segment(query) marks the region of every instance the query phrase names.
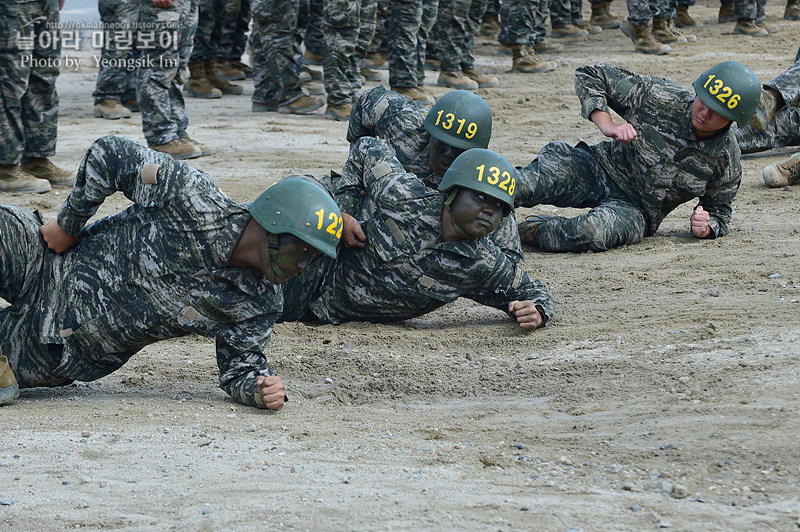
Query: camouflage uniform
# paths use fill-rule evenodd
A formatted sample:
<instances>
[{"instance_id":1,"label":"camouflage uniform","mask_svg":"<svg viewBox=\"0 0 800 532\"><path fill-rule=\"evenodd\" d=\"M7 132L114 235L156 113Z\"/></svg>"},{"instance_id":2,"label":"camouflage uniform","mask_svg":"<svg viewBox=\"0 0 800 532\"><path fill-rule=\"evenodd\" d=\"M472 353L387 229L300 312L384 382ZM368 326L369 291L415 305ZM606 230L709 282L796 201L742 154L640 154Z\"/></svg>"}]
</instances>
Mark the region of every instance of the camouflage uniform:
<instances>
[{"instance_id":1,"label":"camouflage uniform","mask_svg":"<svg viewBox=\"0 0 800 532\"><path fill-rule=\"evenodd\" d=\"M0 71L2 75L0 88L0 164L17 164L28 158L48 158L55 154L59 103L56 85L59 69L55 62L59 59L61 42L58 30L59 14L58 0L42 0L29 2L0 2ZM33 25L29 23L38 17L46 17ZM27 49L26 43L33 43L33 49Z\"/></svg>"},{"instance_id":2,"label":"camouflage uniform","mask_svg":"<svg viewBox=\"0 0 800 532\"><path fill-rule=\"evenodd\" d=\"M139 53L135 49L135 39L121 40L119 36L126 38L130 35L135 36L135 28L139 18L140 0L99 0L98 7L101 19L106 29L102 54L102 59L110 61L133 61ZM98 71L95 89L93 95L95 104L108 99L123 102L136 99L136 71L132 69L105 66L101 65Z\"/></svg>"},{"instance_id":3,"label":"camouflage uniform","mask_svg":"<svg viewBox=\"0 0 800 532\"><path fill-rule=\"evenodd\" d=\"M303 43L306 49L311 51L316 54L322 55L325 45L325 36L323 30L324 5L323 0L301 0L301 5L299 15L299 26L305 29L303 37Z\"/></svg>"},{"instance_id":4,"label":"camouflage uniform","mask_svg":"<svg viewBox=\"0 0 800 532\"><path fill-rule=\"evenodd\" d=\"M75 187L57 215L58 224L68 233L79 235L78 244L59 256L47 248L38 230L43 220L35 213L13 207L0 206L0 295L12 304L0 311L0 342L21 387L58 386L75 380L92 381L115 371L142 348L157 341L192 334L215 338L220 387L239 403L259 406L256 376L269 374L263 353L283 302L280 288L268 282L259 269L227 267L228 260L250 218L248 209L229 200L203 172L125 139L107 136L95 142L81 163ZM135 203L123 211L83 227L105 198L119 190Z\"/></svg>"},{"instance_id":5,"label":"camouflage uniform","mask_svg":"<svg viewBox=\"0 0 800 532\"><path fill-rule=\"evenodd\" d=\"M371 42L375 31L377 8L376 0L360 0L356 1L340 0L332 0L325 3L324 9L323 26L325 45L323 52L324 84L327 95L327 105L336 106L352 103L361 87L361 77L360 70L367 48Z\"/></svg>"},{"instance_id":6,"label":"camouflage uniform","mask_svg":"<svg viewBox=\"0 0 800 532\"><path fill-rule=\"evenodd\" d=\"M575 84L584 117L588 119L593 111L612 109L637 129L638 139L631 143L607 141L591 146L581 143L575 149L562 142L547 143L530 165L518 169L515 205L529 207L540 204L568 207L592 208L589 212L574 218L552 217L540 226L539 248L548 251L603 251L617 246L634 243L655 232L666 215L679 205L696 197L710 216L711 239L727 234L732 211L731 204L737 192L741 177L740 153L732 132L726 131L702 142L697 139L691 123L691 109L695 94L670 81L600 64L577 69Z\"/></svg>"},{"instance_id":7,"label":"camouflage uniform","mask_svg":"<svg viewBox=\"0 0 800 532\"><path fill-rule=\"evenodd\" d=\"M221 40L223 23L225 16L225 0L198 0L198 20L194 38L194 42L189 63L201 63L207 60L218 57L218 44Z\"/></svg>"},{"instance_id":8,"label":"camouflage uniform","mask_svg":"<svg viewBox=\"0 0 800 532\"><path fill-rule=\"evenodd\" d=\"M551 25L555 28L569 26L567 25L583 22L582 11L582 0L551 0L550 5L550 11Z\"/></svg>"},{"instance_id":9,"label":"camouflage uniform","mask_svg":"<svg viewBox=\"0 0 800 532\"><path fill-rule=\"evenodd\" d=\"M245 52L247 41L246 33L248 32L251 15L250 0L227 0L225 13L221 36L218 46L218 56L225 59L239 61Z\"/></svg>"},{"instance_id":10,"label":"camouflage uniform","mask_svg":"<svg viewBox=\"0 0 800 532\"><path fill-rule=\"evenodd\" d=\"M641 25L648 24L653 17L670 18L667 14L670 8L669 4L672 0L627 0L628 18L628 22L632 25L636 26ZM672 8L674 16L676 6Z\"/></svg>"},{"instance_id":11,"label":"camouflage uniform","mask_svg":"<svg viewBox=\"0 0 800 532\"><path fill-rule=\"evenodd\" d=\"M285 105L295 101L304 95L299 78L299 74L302 64L299 44L301 33L298 27L299 0L254 0L252 6L253 25L251 35L251 46L253 50L254 88L252 99L253 103Z\"/></svg>"},{"instance_id":12,"label":"camouflage uniform","mask_svg":"<svg viewBox=\"0 0 800 532\"><path fill-rule=\"evenodd\" d=\"M475 33L486 11L488 0L439 0L437 23L434 25L438 55L441 60L441 69L445 71L458 71L474 69L474 55Z\"/></svg>"},{"instance_id":13,"label":"camouflage uniform","mask_svg":"<svg viewBox=\"0 0 800 532\"><path fill-rule=\"evenodd\" d=\"M734 0L734 15L736 19L749 19L759 22L763 21L765 14L765 10L766 0Z\"/></svg>"},{"instance_id":14,"label":"camouflage uniform","mask_svg":"<svg viewBox=\"0 0 800 532\"><path fill-rule=\"evenodd\" d=\"M426 51L426 40L431 31L436 20L438 5L438 0L399 0L391 3L388 19L388 34L387 38L390 86L400 88L423 86Z\"/></svg>"},{"instance_id":15,"label":"camouflage uniform","mask_svg":"<svg viewBox=\"0 0 800 532\"><path fill-rule=\"evenodd\" d=\"M284 310L278 321L302 320L336 324L351 320L364 320L374 322L393 322L421 316L463 296L507 312L508 302L515 300L532 300L547 320L554 314L553 298L540 282L533 280L486 237L477 240L441 241L441 216L446 195L430 188L412 174L406 173L390 147L380 139L362 138L353 145L341 176L332 180L333 192L344 212L371 212L371 217L361 222L369 240L365 249L342 248L337 259L315 258L302 275L284 284Z\"/></svg>"},{"instance_id":16,"label":"camouflage uniform","mask_svg":"<svg viewBox=\"0 0 800 532\"><path fill-rule=\"evenodd\" d=\"M775 78L763 84L764 87L768 87L780 93L785 105L779 109L772 120L768 123L765 132L759 132L748 126L734 131L742 153L751 153L780 147L800 145L800 50L799 48L793 65Z\"/></svg>"},{"instance_id":17,"label":"camouflage uniform","mask_svg":"<svg viewBox=\"0 0 800 532\"><path fill-rule=\"evenodd\" d=\"M198 14L197 0L175 0L171 8L156 8L150 0L141 0L140 23L142 33L155 32L156 39L152 42L138 44L142 54L140 58L145 65L137 70L137 91L142 119L143 133L149 145L162 145L187 136L188 119L182 94L180 88L182 81L179 74L187 67L192 50ZM160 41L158 35L165 35Z\"/></svg>"},{"instance_id":18,"label":"camouflage uniform","mask_svg":"<svg viewBox=\"0 0 800 532\"><path fill-rule=\"evenodd\" d=\"M536 20L536 13L542 2L547 3L548 0L509 0L503 2L501 9L501 30L497 41L510 46L519 45L534 45L536 40L535 30Z\"/></svg>"},{"instance_id":19,"label":"camouflage uniform","mask_svg":"<svg viewBox=\"0 0 800 532\"><path fill-rule=\"evenodd\" d=\"M407 99L378 85L364 92L357 100L353 107L347 133L348 142L353 143L362 137L374 136L383 139L392 149L405 170L414 174L431 188L437 188L442 178L434 173L430 165L429 143L431 136L424 126L424 121L428 111L420 102ZM524 257L520 242L516 222L512 216L504 218L498 228L488 236L514 262L520 262Z\"/></svg>"}]
</instances>

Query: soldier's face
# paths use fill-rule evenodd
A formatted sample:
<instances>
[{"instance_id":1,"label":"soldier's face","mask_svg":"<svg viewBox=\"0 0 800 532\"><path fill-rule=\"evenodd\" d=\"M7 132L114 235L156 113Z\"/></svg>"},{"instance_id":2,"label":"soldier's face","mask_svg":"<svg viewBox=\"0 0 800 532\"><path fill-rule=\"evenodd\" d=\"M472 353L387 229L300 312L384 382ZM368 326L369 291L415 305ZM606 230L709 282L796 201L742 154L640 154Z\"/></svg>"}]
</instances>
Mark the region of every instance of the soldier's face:
<instances>
[{"instance_id":1,"label":"soldier's face","mask_svg":"<svg viewBox=\"0 0 800 532\"><path fill-rule=\"evenodd\" d=\"M727 127L732 121L721 116L704 104L700 98L695 97L692 107L692 124L698 138L706 138L712 136L721 130Z\"/></svg>"},{"instance_id":2,"label":"soldier's face","mask_svg":"<svg viewBox=\"0 0 800 532\"><path fill-rule=\"evenodd\" d=\"M290 234L280 234L278 240L279 246L276 264L283 274L274 273L270 268L271 260L269 253L268 242L269 234L264 230L265 238L262 242L259 249L261 260L261 269L270 280L274 284L280 284L301 274L306 268L312 259L318 255L319 251Z\"/></svg>"},{"instance_id":3,"label":"soldier's face","mask_svg":"<svg viewBox=\"0 0 800 532\"><path fill-rule=\"evenodd\" d=\"M478 239L494 231L500 223L504 209L504 205L500 200L477 191L465 188L461 188L451 204L450 209L451 215L455 223L472 239Z\"/></svg>"},{"instance_id":4,"label":"soldier's face","mask_svg":"<svg viewBox=\"0 0 800 532\"><path fill-rule=\"evenodd\" d=\"M430 164L433 171L437 176L442 177L446 171L451 165L457 156L466 151L465 149L457 148L431 137L429 142Z\"/></svg>"}]
</instances>

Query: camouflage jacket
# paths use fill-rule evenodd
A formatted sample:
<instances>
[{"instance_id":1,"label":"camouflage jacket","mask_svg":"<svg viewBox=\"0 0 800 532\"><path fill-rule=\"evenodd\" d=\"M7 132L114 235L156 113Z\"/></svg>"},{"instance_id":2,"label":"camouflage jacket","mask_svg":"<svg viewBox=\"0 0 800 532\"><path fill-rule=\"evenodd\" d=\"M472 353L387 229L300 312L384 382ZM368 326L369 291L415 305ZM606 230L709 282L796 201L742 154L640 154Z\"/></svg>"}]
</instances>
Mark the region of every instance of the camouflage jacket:
<instances>
[{"instance_id":1,"label":"camouflage jacket","mask_svg":"<svg viewBox=\"0 0 800 532\"><path fill-rule=\"evenodd\" d=\"M302 276L288 282L307 283L322 276L320 287L310 301L300 301L324 323L339 323L351 320L362 320L375 322L398 321L422 315L463 296L507 312L508 302L515 300L531 300L538 306L547 320L554 314L553 298L539 281L532 280L520 266L512 261L487 237L476 240L446 241L441 240L441 219L445 195L428 187L414 175L406 172L387 144L378 139L364 138L353 145L342 175L333 181L335 196L353 197L353 190L365 191L363 208L373 215L362 224L369 241L365 249L341 248L337 260L317 259Z\"/></svg>"},{"instance_id":2,"label":"camouflage jacket","mask_svg":"<svg viewBox=\"0 0 800 532\"><path fill-rule=\"evenodd\" d=\"M430 155L428 145L431 136L424 126L424 121L429 111L420 102L408 99L380 86L363 92L353 105L346 138L351 144L362 137L377 137L384 140L392 149L397 159L407 172L413 173L429 187L437 189L442 178L434 173L430 165ZM492 233L491 239L515 262L523 261L524 256L514 216L505 217L496 231ZM358 198L343 199L342 210L359 218L357 214L350 210L352 203Z\"/></svg>"},{"instance_id":3,"label":"camouflage jacket","mask_svg":"<svg viewBox=\"0 0 800 532\"><path fill-rule=\"evenodd\" d=\"M576 69L575 87L582 107L582 115L588 119L593 111L612 109L636 128L639 139L630 143L607 141L591 146L595 157L608 174L646 215L649 235L654 233L668 213L695 197L710 215L710 226L713 237L727 234L732 211L731 204L738 190L741 178L740 150L730 129L707 140L698 140L691 122L691 111L694 93L666 79L641 75L619 68L600 64Z\"/></svg>"},{"instance_id":4,"label":"camouflage jacket","mask_svg":"<svg viewBox=\"0 0 800 532\"><path fill-rule=\"evenodd\" d=\"M281 289L268 282L259 269L227 267L228 260L250 217L248 209L227 198L203 172L121 138L107 137L96 142L82 162L74 188L58 214L57 221L63 230L79 236L79 243L61 255L49 254L45 292L41 309L41 342L64 344L63 358L55 373L68 379L95 380L117 369L142 348L157 341L192 334L215 338L220 387L242 404L261 406L254 377L269 374L263 353L283 302ZM135 205L83 228L105 198L119 190Z\"/></svg>"}]
</instances>

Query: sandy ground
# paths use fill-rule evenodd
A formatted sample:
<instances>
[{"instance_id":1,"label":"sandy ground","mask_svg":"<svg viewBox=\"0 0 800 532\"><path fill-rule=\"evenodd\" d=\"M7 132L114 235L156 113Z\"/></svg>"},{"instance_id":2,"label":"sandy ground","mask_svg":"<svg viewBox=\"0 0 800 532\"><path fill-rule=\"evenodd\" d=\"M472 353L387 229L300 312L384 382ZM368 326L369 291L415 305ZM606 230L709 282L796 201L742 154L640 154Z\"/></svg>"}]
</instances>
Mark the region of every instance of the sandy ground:
<instances>
[{"instance_id":1,"label":"sandy ground","mask_svg":"<svg viewBox=\"0 0 800 532\"><path fill-rule=\"evenodd\" d=\"M462 300L428 316L394 325L277 326L267 359L286 382L291 401L274 415L233 403L217 386L213 342L196 336L154 345L142 351L125 368L101 381L58 389L24 390L19 400L0 409L0 529L17 531L74 529L163 530L397 530L796 530L800 524L798 383L800 328L800 257L798 188L766 189L759 170L792 152L780 150L746 159L730 235L715 241L697 241L688 234L689 204L671 214L656 235L636 245L602 254L546 254L528 248L524 265L531 275L544 281L555 296L559 313L548 328L527 335L497 311ZM732 36L733 25L716 25L717 2L707 2L690 10L705 26L696 30L698 43L676 46L672 54L656 58L633 53L631 43L617 30L566 44L556 71L537 75L510 74L511 60L485 39L477 46L478 66L499 76L501 87L480 91L496 114L492 147L517 164L527 164L548 140L599 142L601 134L580 116L572 77L575 66L602 61L673 79L688 87L698 74L717 61L732 59L746 63L765 81L789 66L797 49L800 24L782 21L783 3L768 6L769 21L782 31L763 39ZM244 94L213 101L188 100L192 137L217 145L218 154L193 161L238 201L252 200L272 181L290 173L320 174L341 167L346 157L345 125L324 118L250 113L251 81ZM91 117L95 67L84 66L59 78L62 101L57 162L74 168L93 138L110 133L142 140L139 118L110 122ZM64 190L36 196L0 194L0 201L38 209L52 219L65 196ZM103 216L126 206L126 199L115 195L101 209ZM432 71L425 82L435 94L443 94ZM551 205L516 213L553 212ZM613 9L624 16L624 2Z\"/></svg>"}]
</instances>

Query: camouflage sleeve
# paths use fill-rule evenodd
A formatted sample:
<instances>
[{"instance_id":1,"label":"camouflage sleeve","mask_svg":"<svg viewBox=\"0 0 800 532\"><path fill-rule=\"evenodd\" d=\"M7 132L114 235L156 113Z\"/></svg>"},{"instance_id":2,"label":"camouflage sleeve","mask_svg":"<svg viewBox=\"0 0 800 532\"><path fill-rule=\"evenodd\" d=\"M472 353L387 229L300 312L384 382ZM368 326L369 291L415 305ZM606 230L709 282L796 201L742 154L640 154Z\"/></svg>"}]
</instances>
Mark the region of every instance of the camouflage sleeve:
<instances>
[{"instance_id":1,"label":"camouflage sleeve","mask_svg":"<svg viewBox=\"0 0 800 532\"><path fill-rule=\"evenodd\" d=\"M709 183L705 194L700 199L700 203L710 216L709 226L713 234L707 238L714 238L726 235L729 231L728 225L732 216L732 202L736 195L741 182L742 171L738 146L733 142L730 150L726 150L721 162L721 168L718 174Z\"/></svg>"},{"instance_id":2,"label":"camouflage sleeve","mask_svg":"<svg viewBox=\"0 0 800 532\"><path fill-rule=\"evenodd\" d=\"M75 183L68 197L60 209L57 218L59 226L69 234L77 235L107 197L119 191L136 204L146 207L152 207L164 203L175 196L182 196L189 183L195 182L201 173L183 163L175 162L171 156L151 150L130 140L108 135L95 141L84 157L79 167Z\"/></svg>"},{"instance_id":3,"label":"camouflage sleeve","mask_svg":"<svg viewBox=\"0 0 800 532\"><path fill-rule=\"evenodd\" d=\"M524 254L519 236L518 227L514 213L509 216L505 217L501 221L500 225L489 236L490 240L501 249L506 256L514 263L518 263L524 260Z\"/></svg>"},{"instance_id":4,"label":"camouflage sleeve","mask_svg":"<svg viewBox=\"0 0 800 532\"><path fill-rule=\"evenodd\" d=\"M496 263L492 269L492 273L481 286L473 290L465 291L462 295L479 303L508 312L508 303L515 300L523 301L531 300L544 316L544 323L548 322L555 312L555 307L553 298L542 282L530 278L520 265L514 263L498 250L496 254Z\"/></svg>"},{"instance_id":5,"label":"camouflage sleeve","mask_svg":"<svg viewBox=\"0 0 800 532\"><path fill-rule=\"evenodd\" d=\"M274 374L267 368L264 351L270 340L273 325L278 314L268 314L243 322L237 322L219 333L216 338L217 361L220 387L238 403L265 408L257 389L256 380L258 375L268 376Z\"/></svg>"},{"instance_id":6,"label":"camouflage sleeve","mask_svg":"<svg viewBox=\"0 0 800 532\"><path fill-rule=\"evenodd\" d=\"M630 114L637 96L642 90L631 90L637 87L641 87L644 77L624 69L602 64L580 67L575 71L575 89L581 105L581 113L584 118L591 120L590 115L597 109L608 113L610 107L621 116L626 117Z\"/></svg>"},{"instance_id":7,"label":"camouflage sleeve","mask_svg":"<svg viewBox=\"0 0 800 532\"><path fill-rule=\"evenodd\" d=\"M409 190L410 186L418 185L424 187L423 183L414 174L406 172L403 166L397 159L392 149L381 139L365 137L353 144L342 172L342 179L364 191L366 195L378 203L387 205L392 203L392 198L403 200L413 197Z\"/></svg>"},{"instance_id":8,"label":"camouflage sleeve","mask_svg":"<svg viewBox=\"0 0 800 532\"><path fill-rule=\"evenodd\" d=\"M363 92L357 99L353 106L348 126L347 137L347 141L352 144L360 138L367 136L372 137L380 135L377 130L379 122L390 103L394 99L402 99L403 97L386 89L384 86L378 86Z\"/></svg>"}]
</instances>

